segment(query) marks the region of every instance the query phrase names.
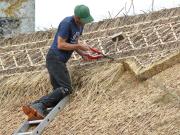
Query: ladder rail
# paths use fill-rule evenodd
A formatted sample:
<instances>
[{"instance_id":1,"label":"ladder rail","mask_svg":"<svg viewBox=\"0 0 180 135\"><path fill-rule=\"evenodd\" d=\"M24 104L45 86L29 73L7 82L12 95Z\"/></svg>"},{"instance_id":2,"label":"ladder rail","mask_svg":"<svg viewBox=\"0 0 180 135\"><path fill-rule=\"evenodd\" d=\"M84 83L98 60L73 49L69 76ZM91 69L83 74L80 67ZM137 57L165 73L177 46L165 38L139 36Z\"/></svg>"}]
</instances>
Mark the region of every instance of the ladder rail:
<instances>
[{"instance_id":1,"label":"ladder rail","mask_svg":"<svg viewBox=\"0 0 180 135\"><path fill-rule=\"evenodd\" d=\"M66 97L57 104L45 118L37 127L32 133L32 135L40 135L45 127L52 121L53 121L53 120L59 111L61 111L65 106L69 99L69 96Z\"/></svg>"},{"instance_id":2,"label":"ladder rail","mask_svg":"<svg viewBox=\"0 0 180 135\"><path fill-rule=\"evenodd\" d=\"M59 112L63 109L68 102L69 100L69 96L64 97L54 108L53 108L43 120L39 120L29 121L28 120L24 121L21 125L13 134L14 135L40 135L45 128L46 127L47 127L50 122L53 121L53 120L57 114ZM31 125L34 125L32 124L37 124L37 127L32 131L25 132L27 131L25 130L28 130Z\"/></svg>"},{"instance_id":3,"label":"ladder rail","mask_svg":"<svg viewBox=\"0 0 180 135\"><path fill-rule=\"evenodd\" d=\"M17 135L17 133L25 132L29 127L28 122L28 120L27 120L23 122L19 128L15 131L13 135Z\"/></svg>"}]
</instances>

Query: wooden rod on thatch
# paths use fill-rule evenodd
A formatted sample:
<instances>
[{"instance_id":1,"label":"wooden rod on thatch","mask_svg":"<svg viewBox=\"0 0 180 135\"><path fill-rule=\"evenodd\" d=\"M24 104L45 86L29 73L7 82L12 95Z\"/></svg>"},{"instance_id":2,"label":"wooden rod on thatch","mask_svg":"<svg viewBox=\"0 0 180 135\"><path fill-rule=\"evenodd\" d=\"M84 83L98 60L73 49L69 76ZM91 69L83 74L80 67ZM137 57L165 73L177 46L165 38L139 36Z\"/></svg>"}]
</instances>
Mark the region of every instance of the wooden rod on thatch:
<instances>
[{"instance_id":1,"label":"wooden rod on thatch","mask_svg":"<svg viewBox=\"0 0 180 135\"><path fill-rule=\"evenodd\" d=\"M26 54L28 59L30 63L30 66L33 66L34 65L29 54L27 48L26 50Z\"/></svg>"},{"instance_id":2,"label":"wooden rod on thatch","mask_svg":"<svg viewBox=\"0 0 180 135\"><path fill-rule=\"evenodd\" d=\"M0 53L0 57L2 55L10 55L8 54L13 52L12 51L16 53L27 50L28 51L37 51L38 49L38 52L40 48L44 48L46 50L50 49L49 48L49 46L45 46L47 47L42 47L38 48L40 47L36 48L29 49L25 48L21 48L15 49L16 50L9 48L11 49L6 49L8 50L2 53ZM18 46L21 47L21 45ZM43 52L42 52L43 54L45 53ZM45 55L44 56L45 58Z\"/></svg>"},{"instance_id":3,"label":"wooden rod on thatch","mask_svg":"<svg viewBox=\"0 0 180 135\"><path fill-rule=\"evenodd\" d=\"M164 43L161 38L161 36L160 36L158 31L156 27L153 28L155 29L153 29L157 36L161 44L165 44Z\"/></svg>"},{"instance_id":4,"label":"wooden rod on thatch","mask_svg":"<svg viewBox=\"0 0 180 135\"><path fill-rule=\"evenodd\" d=\"M0 57L0 63L2 67L3 70L5 70L4 66L3 65L2 59Z\"/></svg>"},{"instance_id":5,"label":"wooden rod on thatch","mask_svg":"<svg viewBox=\"0 0 180 135\"><path fill-rule=\"evenodd\" d=\"M44 43L44 44L49 41L52 41L54 39L45 39L47 40L43 40L34 42L22 43L16 44L12 44L11 47L23 46L21 47L25 46L25 47L29 45L30 43L33 47L33 44L37 44ZM5 46L1 48L5 48L4 49L9 47L10 46Z\"/></svg>"},{"instance_id":6,"label":"wooden rod on thatch","mask_svg":"<svg viewBox=\"0 0 180 135\"><path fill-rule=\"evenodd\" d=\"M16 67L18 67L18 66L14 53L14 51L11 51L11 52L13 59L14 62Z\"/></svg>"},{"instance_id":7,"label":"wooden rod on thatch","mask_svg":"<svg viewBox=\"0 0 180 135\"><path fill-rule=\"evenodd\" d=\"M114 49L115 53L120 51L119 50L117 47L119 39L120 38L116 37L115 48ZM117 49L118 49L118 50L117 51Z\"/></svg>"},{"instance_id":8,"label":"wooden rod on thatch","mask_svg":"<svg viewBox=\"0 0 180 135\"><path fill-rule=\"evenodd\" d=\"M141 60L137 60L139 59L135 56L132 56L141 67L145 67L144 66L140 61Z\"/></svg>"},{"instance_id":9,"label":"wooden rod on thatch","mask_svg":"<svg viewBox=\"0 0 180 135\"><path fill-rule=\"evenodd\" d=\"M105 55L105 51L102 45L102 39L101 41L99 37L98 40L99 46L101 50Z\"/></svg>"},{"instance_id":10,"label":"wooden rod on thatch","mask_svg":"<svg viewBox=\"0 0 180 135\"><path fill-rule=\"evenodd\" d=\"M111 31L109 30L114 30L119 29L125 27L123 26L117 26L119 27L114 27L107 29L101 29L94 31L83 33L83 35L86 35L95 33L100 32L104 32L108 30ZM148 21L144 22L141 22L134 24L127 25L128 27L142 25L143 23L143 25L147 24L151 24L152 22L153 21ZM169 17L165 18L163 18L163 20L166 20L178 18L180 16L174 16L170 18ZM158 19L154 21L153 22L155 23L159 23L157 22L162 21L162 19L161 17L160 19ZM159 27L162 26L167 25L167 23L158 25ZM151 28L153 28L150 26L144 29ZM94 38L92 39L96 39L98 38ZM134 32L136 32L135 30Z\"/></svg>"},{"instance_id":11,"label":"wooden rod on thatch","mask_svg":"<svg viewBox=\"0 0 180 135\"><path fill-rule=\"evenodd\" d=\"M146 46L149 46L147 40L146 36L144 34L143 30L140 31L145 42Z\"/></svg>"},{"instance_id":12,"label":"wooden rod on thatch","mask_svg":"<svg viewBox=\"0 0 180 135\"><path fill-rule=\"evenodd\" d=\"M133 43L128 33L125 34L129 42L131 47L134 48L135 48Z\"/></svg>"},{"instance_id":13,"label":"wooden rod on thatch","mask_svg":"<svg viewBox=\"0 0 180 135\"><path fill-rule=\"evenodd\" d=\"M42 48L39 48L41 54L44 60L46 60L46 58L42 50Z\"/></svg>"},{"instance_id":14,"label":"wooden rod on thatch","mask_svg":"<svg viewBox=\"0 0 180 135\"><path fill-rule=\"evenodd\" d=\"M173 27L171 23L169 23L169 25L174 36L175 40L179 40L178 39L175 32Z\"/></svg>"}]
</instances>

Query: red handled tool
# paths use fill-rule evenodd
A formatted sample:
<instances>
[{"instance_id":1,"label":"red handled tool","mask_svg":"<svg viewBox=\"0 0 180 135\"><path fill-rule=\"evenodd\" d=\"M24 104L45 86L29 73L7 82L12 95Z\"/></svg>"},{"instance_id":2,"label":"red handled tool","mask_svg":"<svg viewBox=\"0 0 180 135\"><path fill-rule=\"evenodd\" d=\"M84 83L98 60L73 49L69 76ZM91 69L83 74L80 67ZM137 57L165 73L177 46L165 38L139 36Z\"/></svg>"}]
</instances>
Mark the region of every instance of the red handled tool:
<instances>
[{"instance_id":1,"label":"red handled tool","mask_svg":"<svg viewBox=\"0 0 180 135\"><path fill-rule=\"evenodd\" d=\"M95 48L90 48L91 51L98 54L99 55L92 56L94 55L87 54L83 55L89 58L88 59L92 60L96 60L102 58L107 58L113 60L115 59L109 56L105 55L101 52Z\"/></svg>"},{"instance_id":2,"label":"red handled tool","mask_svg":"<svg viewBox=\"0 0 180 135\"><path fill-rule=\"evenodd\" d=\"M103 57L102 55L94 55L96 56L88 54L84 54L84 56L85 56L90 60L95 60L99 59Z\"/></svg>"},{"instance_id":3,"label":"red handled tool","mask_svg":"<svg viewBox=\"0 0 180 135\"><path fill-rule=\"evenodd\" d=\"M100 55L102 55L102 57L107 58L113 60L114 60L114 58L106 55L101 52L95 48L90 48L90 50Z\"/></svg>"}]
</instances>

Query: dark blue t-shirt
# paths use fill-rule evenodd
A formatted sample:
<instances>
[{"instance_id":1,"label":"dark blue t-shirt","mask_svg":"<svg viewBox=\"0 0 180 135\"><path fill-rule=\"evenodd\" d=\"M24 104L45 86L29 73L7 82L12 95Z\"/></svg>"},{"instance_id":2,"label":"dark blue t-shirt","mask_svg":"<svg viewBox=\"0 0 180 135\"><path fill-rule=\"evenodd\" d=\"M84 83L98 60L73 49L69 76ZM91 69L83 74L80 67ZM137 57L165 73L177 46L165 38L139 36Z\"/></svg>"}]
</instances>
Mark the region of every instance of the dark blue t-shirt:
<instances>
[{"instance_id":1,"label":"dark blue t-shirt","mask_svg":"<svg viewBox=\"0 0 180 135\"><path fill-rule=\"evenodd\" d=\"M76 24L74 19L73 16L69 16L71 17L67 17L63 20L61 22L59 25L59 26L54 39L53 44L52 44L50 49L54 49L53 50L58 57L59 57L61 61L66 63L69 59L71 56L73 52L74 51L69 51L58 49L58 36L63 37L61 38L65 38L67 39L66 42L72 44L76 44L78 43L78 39L81 34L82 34L83 28L84 27L81 27Z\"/></svg>"}]
</instances>

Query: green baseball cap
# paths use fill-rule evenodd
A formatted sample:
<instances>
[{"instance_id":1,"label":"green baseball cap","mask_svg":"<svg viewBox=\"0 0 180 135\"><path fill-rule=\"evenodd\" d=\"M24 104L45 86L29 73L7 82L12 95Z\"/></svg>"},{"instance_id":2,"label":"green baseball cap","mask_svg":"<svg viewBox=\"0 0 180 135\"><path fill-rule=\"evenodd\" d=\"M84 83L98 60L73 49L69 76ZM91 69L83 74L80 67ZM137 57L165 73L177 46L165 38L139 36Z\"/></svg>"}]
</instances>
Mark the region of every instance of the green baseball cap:
<instances>
[{"instance_id":1,"label":"green baseball cap","mask_svg":"<svg viewBox=\"0 0 180 135\"><path fill-rule=\"evenodd\" d=\"M93 21L94 21L93 17L90 15L90 11L88 7L84 5L77 5L74 10L74 15L80 17L80 21L85 24L88 23L92 22Z\"/></svg>"}]
</instances>

